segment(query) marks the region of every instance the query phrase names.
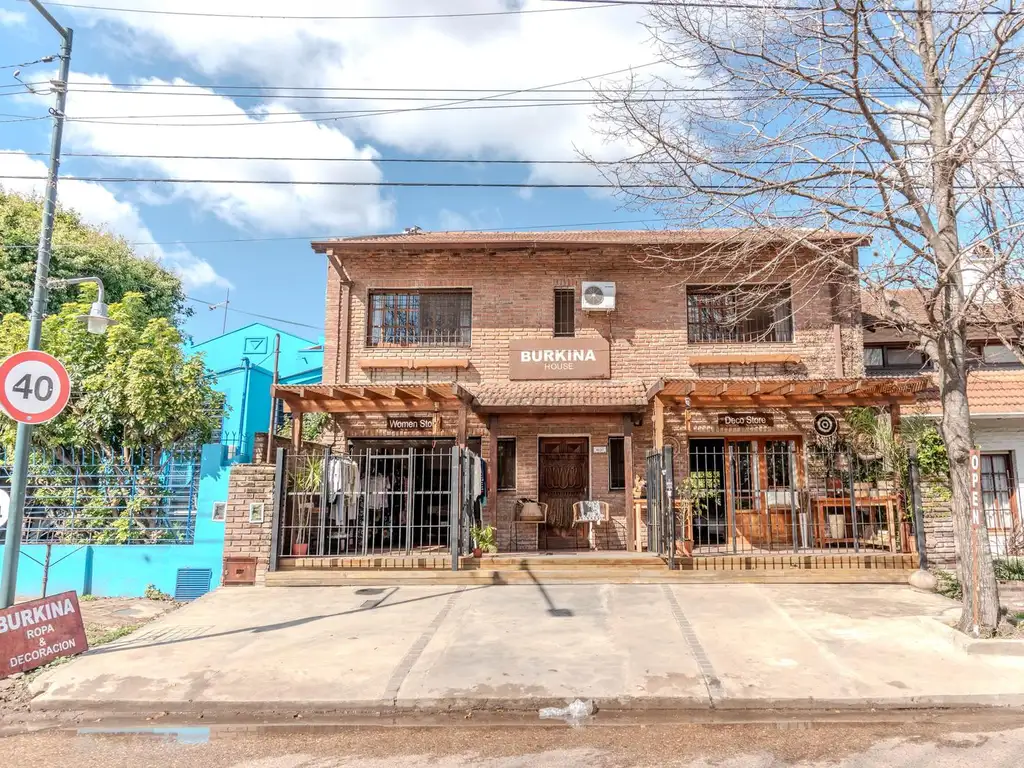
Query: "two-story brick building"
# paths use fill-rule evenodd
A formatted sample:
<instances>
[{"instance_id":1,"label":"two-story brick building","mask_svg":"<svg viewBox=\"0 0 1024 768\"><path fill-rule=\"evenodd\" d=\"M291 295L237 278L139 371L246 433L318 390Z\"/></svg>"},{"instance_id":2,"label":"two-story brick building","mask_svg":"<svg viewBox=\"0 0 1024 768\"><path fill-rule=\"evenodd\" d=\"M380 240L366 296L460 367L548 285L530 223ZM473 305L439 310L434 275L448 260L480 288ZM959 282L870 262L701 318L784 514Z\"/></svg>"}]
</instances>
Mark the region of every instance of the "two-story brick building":
<instances>
[{"instance_id":1,"label":"two-story brick building","mask_svg":"<svg viewBox=\"0 0 1024 768\"><path fill-rule=\"evenodd\" d=\"M734 284L713 268L716 250L746 236L737 230L651 232L417 233L314 242L313 249L328 259L324 384L276 388L295 420L297 447L303 414L328 413L334 454L354 457L331 483L346 483L354 503L336 488L297 524L311 530L297 536L288 520L278 540L281 557L444 550L451 511L441 497L450 490L449 447L465 444L486 466L476 467L480 518L495 527L501 552L585 548L636 550L647 546L641 489L648 452L673 447L675 497L688 499L688 517L679 524L697 553L896 551L894 506L887 502L840 499L849 487L828 448L843 429L843 409L853 406L885 406L898 419L899 404L912 402L924 382L919 377L864 377L860 299L854 275L861 236L830 233L800 236L854 266L845 282L807 268L796 251L791 272L781 266L752 285ZM609 519L594 527L574 522L574 503L581 501L606 502ZM546 507L545 520L528 520L534 510L524 499ZM695 272L692 254L700 253L707 264Z\"/></svg>"}]
</instances>

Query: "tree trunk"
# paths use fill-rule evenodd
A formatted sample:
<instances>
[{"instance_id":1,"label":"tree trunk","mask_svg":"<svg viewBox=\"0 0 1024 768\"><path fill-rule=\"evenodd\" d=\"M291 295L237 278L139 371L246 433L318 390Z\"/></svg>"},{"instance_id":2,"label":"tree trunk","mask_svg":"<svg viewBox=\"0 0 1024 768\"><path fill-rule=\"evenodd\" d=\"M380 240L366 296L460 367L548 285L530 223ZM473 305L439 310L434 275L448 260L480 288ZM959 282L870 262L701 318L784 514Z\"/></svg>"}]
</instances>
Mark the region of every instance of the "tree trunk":
<instances>
[{"instance_id":1,"label":"tree trunk","mask_svg":"<svg viewBox=\"0 0 1024 768\"><path fill-rule=\"evenodd\" d=\"M969 411L966 393L966 379L955 372L940 367L943 409L942 430L948 453L952 494L951 510L955 539L959 556L958 572L963 591L963 610L958 625L962 632L976 636L991 636L998 624L999 606L998 590L993 567L987 527L983 511L980 526L972 526L970 452L973 446Z\"/></svg>"}]
</instances>

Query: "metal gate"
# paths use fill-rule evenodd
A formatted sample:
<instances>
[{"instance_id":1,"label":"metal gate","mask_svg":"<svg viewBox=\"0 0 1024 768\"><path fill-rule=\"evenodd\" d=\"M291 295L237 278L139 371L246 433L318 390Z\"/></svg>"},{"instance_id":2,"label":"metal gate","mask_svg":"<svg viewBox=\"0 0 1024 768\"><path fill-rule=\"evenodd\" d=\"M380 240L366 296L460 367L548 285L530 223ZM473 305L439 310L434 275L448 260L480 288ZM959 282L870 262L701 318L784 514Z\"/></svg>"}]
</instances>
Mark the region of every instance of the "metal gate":
<instances>
[{"instance_id":1,"label":"metal gate","mask_svg":"<svg viewBox=\"0 0 1024 768\"><path fill-rule=\"evenodd\" d=\"M403 556L417 554L451 555L453 568L457 568L459 555L470 552L470 526L478 523L479 503L483 488L482 463L475 453L457 446L432 446L358 447L348 454L335 454L328 448L315 452L278 451L275 503L275 557L320 557Z\"/></svg>"},{"instance_id":2,"label":"metal gate","mask_svg":"<svg viewBox=\"0 0 1024 768\"><path fill-rule=\"evenodd\" d=\"M676 568L676 541L678 530L675 509L673 478L673 450L671 446L667 446L660 451L650 450L646 456L648 550L666 558L671 569Z\"/></svg>"}]
</instances>

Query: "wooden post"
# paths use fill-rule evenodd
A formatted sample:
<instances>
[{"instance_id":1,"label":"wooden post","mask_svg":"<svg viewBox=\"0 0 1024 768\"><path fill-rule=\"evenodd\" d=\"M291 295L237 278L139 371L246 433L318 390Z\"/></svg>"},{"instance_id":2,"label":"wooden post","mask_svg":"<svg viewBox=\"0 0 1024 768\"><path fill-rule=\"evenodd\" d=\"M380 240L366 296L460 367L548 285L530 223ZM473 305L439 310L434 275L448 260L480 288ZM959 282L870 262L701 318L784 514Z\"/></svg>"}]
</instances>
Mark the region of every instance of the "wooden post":
<instances>
[{"instance_id":1,"label":"wooden post","mask_svg":"<svg viewBox=\"0 0 1024 768\"><path fill-rule=\"evenodd\" d=\"M662 399L656 396L654 402L654 448L660 451L664 446L664 403Z\"/></svg>"},{"instance_id":2,"label":"wooden post","mask_svg":"<svg viewBox=\"0 0 1024 768\"><path fill-rule=\"evenodd\" d=\"M302 436L303 416L302 412L293 412L292 429L292 448L297 453L301 451L302 447Z\"/></svg>"},{"instance_id":3,"label":"wooden post","mask_svg":"<svg viewBox=\"0 0 1024 768\"><path fill-rule=\"evenodd\" d=\"M899 434L901 419L901 408L899 403L892 403L890 406L890 418L891 428L894 436Z\"/></svg>"},{"instance_id":4,"label":"wooden post","mask_svg":"<svg viewBox=\"0 0 1024 768\"><path fill-rule=\"evenodd\" d=\"M488 422L488 461L487 465L488 505L490 509L491 524L497 528L498 522L498 493L497 484L498 464L497 451L499 416L491 415Z\"/></svg>"},{"instance_id":5,"label":"wooden post","mask_svg":"<svg viewBox=\"0 0 1024 768\"><path fill-rule=\"evenodd\" d=\"M459 446L463 448L467 445L468 421L468 410L466 404L461 404L458 411L456 429L456 441Z\"/></svg>"},{"instance_id":6,"label":"wooden post","mask_svg":"<svg viewBox=\"0 0 1024 768\"><path fill-rule=\"evenodd\" d=\"M624 500L626 520L627 551L636 551L636 523L632 496L633 478L632 433L633 427L632 414L623 414L623 433L625 480Z\"/></svg>"}]
</instances>

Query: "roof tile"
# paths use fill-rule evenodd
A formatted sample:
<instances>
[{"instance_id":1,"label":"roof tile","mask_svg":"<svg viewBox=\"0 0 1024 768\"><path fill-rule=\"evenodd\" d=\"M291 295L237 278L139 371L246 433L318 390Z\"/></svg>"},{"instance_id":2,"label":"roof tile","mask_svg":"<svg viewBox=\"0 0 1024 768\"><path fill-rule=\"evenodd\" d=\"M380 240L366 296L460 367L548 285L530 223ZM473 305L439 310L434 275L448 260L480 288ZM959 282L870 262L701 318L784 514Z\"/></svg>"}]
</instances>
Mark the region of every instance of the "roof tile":
<instances>
[{"instance_id":1,"label":"roof tile","mask_svg":"<svg viewBox=\"0 0 1024 768\"><path fill-rule=\"evenodd\" d=\"M462 385L474 398L474 405L483 408L521 406L526 408L549 407L643 407L647 405L646 388L641 380L623 381L550 381L485 383Z\"/></svg>"},{"instance_id":2,"label":"roof tile","mask_svg":"<svg viewBox=\"0 0 1024 768\"><path fill-rule=\"evenodd\" d=\"M968 379L968 400L971 413L976 415L993 414L1024 413L1024 370L990 370L970 372ZM941 413L941 407L938 397L938 389L935 387L927 391L919 402L908 411L915 414L937 415Z\"/></svg>"}]
</instances>

